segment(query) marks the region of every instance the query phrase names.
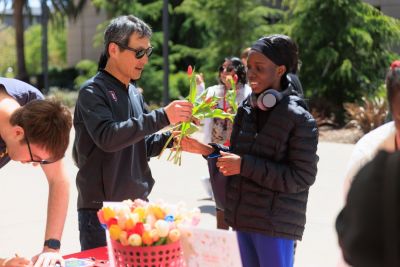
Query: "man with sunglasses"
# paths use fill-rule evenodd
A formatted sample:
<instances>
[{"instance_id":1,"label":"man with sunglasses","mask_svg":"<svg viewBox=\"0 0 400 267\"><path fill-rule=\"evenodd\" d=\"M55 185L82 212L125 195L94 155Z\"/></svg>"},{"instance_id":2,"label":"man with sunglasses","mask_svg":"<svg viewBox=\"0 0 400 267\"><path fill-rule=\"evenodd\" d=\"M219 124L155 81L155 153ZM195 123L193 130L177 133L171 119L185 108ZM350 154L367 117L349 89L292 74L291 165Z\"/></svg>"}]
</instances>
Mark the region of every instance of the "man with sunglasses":
<instances>
[{"instance_id":1,"label":"man with sunglasses","mask_svg":"<svg viewBox=\"0 0 400 267\"><path fill-rule=\"evenodd\" d=\"M74 116L75 138L73 150L73 157L79 169L76 182L78 190L78 214L81 249L85 250L106 245L105 231L99 222L96 213L102 206L104 201L119 201L140 198L146 200L154 185L154 181L148 163L147 158L158 155L171 133L154 134L166 126L191 119L192 104L184 100L172 102L165 107L148 112L144 109L144 99L135 86L134 81L138 80L152 52L150 41L152 33L150 27L144 22L133 15L117 17L109 23L105 31L104 38L104 52L99 62L99 72L83 85L79 93Z\"/></svg>"},{"instance_id":2,"label":"man with sunglasses","mask_svg":"<svg viewBox=\"0 0 400 267\"><path fill-rule=\"evenodd\" d=\"M34 263L34 266L54 266L57 262L64 266L62 258L59 253L61 237L67 212L69 197L69 184L62 160L69 142L69 134L72 124L72 119L70 111L58 102L51 100L46 100L39 90L28 84L18 80L0 77L0 168L4 167L10 160L26 163L30 163L34 166L41 166L49 185L49 192L46 231L44 236L43 251L36 256L31 261L17 256L6 259L0 259L0 266L20 266ZM0 247L7 245L0 243Z\"/></svg>"}]
</instances>

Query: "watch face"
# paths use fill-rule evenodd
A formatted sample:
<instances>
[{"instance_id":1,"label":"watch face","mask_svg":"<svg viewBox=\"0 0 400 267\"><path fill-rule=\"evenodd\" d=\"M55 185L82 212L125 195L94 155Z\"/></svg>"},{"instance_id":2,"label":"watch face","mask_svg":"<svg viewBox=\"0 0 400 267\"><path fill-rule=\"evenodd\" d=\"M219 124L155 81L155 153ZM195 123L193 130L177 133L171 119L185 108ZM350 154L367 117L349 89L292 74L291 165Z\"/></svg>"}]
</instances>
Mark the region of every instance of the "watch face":
<instances>
[{"instance_id":1,"label":"watch face","mask_svg":"<svg viewBox=\"0 0 400 267\"><path fill-rule=\"evenodd\" d=\"M60 247L60 241L55 239L50 239L45 241L45 246L46 246L52 249L59 249Z\"/></svg>"}]
</instances>

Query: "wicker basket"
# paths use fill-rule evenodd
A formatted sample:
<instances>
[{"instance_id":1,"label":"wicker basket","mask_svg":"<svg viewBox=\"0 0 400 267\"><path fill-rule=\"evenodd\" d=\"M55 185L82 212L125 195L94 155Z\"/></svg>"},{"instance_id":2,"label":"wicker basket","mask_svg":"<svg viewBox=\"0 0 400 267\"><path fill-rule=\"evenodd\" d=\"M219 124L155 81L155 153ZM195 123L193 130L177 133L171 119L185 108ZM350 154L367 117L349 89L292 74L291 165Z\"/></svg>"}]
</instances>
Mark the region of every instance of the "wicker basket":
<instances>
[{"instance_id":1,"label":"wicker basket","mask_svg":"<svg viewBox=\"0 0 400 267\"><path fill-rule=\"evenodd\" d=\"M145 247L140 247L124 246L120 243L111 239L112 252L114 259L115 263L115 267L185 267L183 257L183 253L180 241L165 245Z\"/></svg>"}]
</instances>

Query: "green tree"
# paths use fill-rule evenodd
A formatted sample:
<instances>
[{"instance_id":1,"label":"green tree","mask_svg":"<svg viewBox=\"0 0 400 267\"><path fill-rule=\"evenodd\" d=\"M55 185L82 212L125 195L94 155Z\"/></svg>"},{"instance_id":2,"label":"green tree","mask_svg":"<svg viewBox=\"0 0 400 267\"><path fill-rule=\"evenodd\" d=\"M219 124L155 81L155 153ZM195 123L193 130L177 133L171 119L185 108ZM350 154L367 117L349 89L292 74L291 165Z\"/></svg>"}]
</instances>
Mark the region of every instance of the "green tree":
<instances>
[{"instance_id":1,"label":"green tree","mask_svg":"<svg viewBox=\"0 0 400 267\"><path fill-rule=\"evenodd\" d=\"M15 35L15 31L13 27L9 27L3 26L0 32L0 41L2 45L2 49L0 49L0 56L2 59L0 62L0 76L9 76L14 77L14 72L16 69L16 62ZM26 30L24 36L25 39L29 45L25 46L24 52L26 56L26 67L28 72L34 74L38 74L42 71L41 60L41 25L33 25ZM60 68L66 66L66 29L63 27L57 27L51 24L49 32L49 64L50 68Z\"/></svg>"},{"instance_id":2,"label":"green tree","mask_svg":"<svg viewBox=\"0 0 400 267\"><path fill-rule=\"evenodd\" d=\"M169 43L170 51L169 60L171 97L186 96L188 89L186 70L188 65L194 65L198 71L203 72L208 85L215 83L217 69L225 57L234 55L239 56L240 51L262 36L272 32L282 32L286 26L276 23L282 20L284 11L277 8L274 1L260 0L169 0L170 24L170 39ZM126 14L133 14L144 20L152 27L154 33L151 44L156 48L141 79L137 83L143 88L145 97L157 102L161 102L162 90L162 46L163 42L162 33L162 22L161 11L163 4L163 0L129 0L125 1L93 0L94 4L98 7L106 10L110 17ZM105 25L98 31L103 32Z\"/></svg>"},{"instance_id":3,"label":"green tree","mask_svg":"<svg viewBox=\"0 0 400 267\"><path fill-rule=\"evenodd\" d=\"M284 26L276 22L281 22L284 12L275 5L275 1L247 0L185 0L182 4L176 8L176 13L182 13L186 15L185 20L179 27L178 34L183 37L176 46L181 49L186 49L186 53L196 55L196 59L209 71L216 72L218 64L219 66L225 57L234 55L239 56L243 48L247 47L260 37L269 33L276 32L283 32ZM193 42L184 42L194 38L199 35L197 41L198 47L192 45ZM193 34L193 28L197 29L197 33Z\"/></svg>"},{"instance_id":4,"label":"green tree","mask_svg":"<svg viewBox=\"0 0 400 267\"><path fill-rule=\"evenodd\" d=\"M0 24L1 29L0 32L0 42L2 46L0 50L0 76L9 76L13 74L16 68L16 61L15 38L14 40L15 33L14 28L5 26Z\"/></svg>"},{"instance_id":5,"label":"green tree","mask_svg":"<svg viewBox=\"0 0 400 267\"><path fill-rule=\"evenodd\" d=\"M25 39L28 45L25 46L26 66L28 73L33 74L40 74L42 71L42 54L41 45L42 29L41 25L37 24L28 28L25 32ZM48 41L49 55L48 60L49 68L61 68L66 67L66 28L58 25L50 24L49 31Z\"/></svg>"},{"instance_id":6,"label":"green tree","mask_svg":"<svg viewBox=\"0 0 400 267\"><path fill-rule=\"evenodd\" d=\"M26 63L24 47L25 47L24 32L24 27L23 23L24 19L24 10L27 11L26 13L30 14L29 0L0 0L5 6L9 6L10 3L12 3L14 26L15 28L16 50L17 60L17 78L22 79L20 80L28 81L28 73L26 67ZM65 16L76 17L85 4L86 0L81 0L77 1L71 0L50 0L51 5L54 11L51 18L58 18Z\"/></svg>"},{"instance_id":7,"label":"green tree","mask_svg":"<svg viewBox=\"0 0 400 267\"><path fill-rule=\"evenodd\" d=\"M290 34L298 44L302 63L300 73L307 97L311 99L317 108L322 108L326 115L332 112L336 114L338 121L343 123L343 102L353 102L365 95L373 95L383 81L385 73L389 64L395 55L392 51L392 45L400 39L400 26L399 21L386 16L370 5L358 0L290 0L289 2L291 9L289 20L291 27Z\"/></svg>"}]
</instances>

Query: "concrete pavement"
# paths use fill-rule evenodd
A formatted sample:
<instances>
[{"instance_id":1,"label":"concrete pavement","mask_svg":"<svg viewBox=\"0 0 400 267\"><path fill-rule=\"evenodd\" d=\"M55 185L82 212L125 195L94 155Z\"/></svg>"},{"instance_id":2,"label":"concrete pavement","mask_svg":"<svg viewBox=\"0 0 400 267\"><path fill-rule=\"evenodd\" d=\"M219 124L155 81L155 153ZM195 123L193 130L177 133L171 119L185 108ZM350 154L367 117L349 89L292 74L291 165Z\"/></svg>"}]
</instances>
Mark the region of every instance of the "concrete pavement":
<instances>
[{"instance_id":1,"label":"concrete pavement","mask_svg":"<svg viewBox=\"0 0 400 267\"><path fill-rule=\"evenodd\" d=\"M304 234L303 241L299 242L295 260L295 267L323 267L335 266L339 255L334 225L334 221L343 203L342 185L346 164L353 148L353 145L330 143L319 143L318 152L320 158L318 175L315 185L311 188L308 205L306 230ZM47 183L39 167L32 167L28 165L12 162L0 170L1 185L0 192L0 258L16 254L31 256L39 252L42 246L46 215L47 193ZM150 198L154 200L161 198L171 203L182 201L186 202L189 207L199 207L203 212L200 227L213 229L215 226L214 203L209 200L200 178L208 174L207 166L201 156L184 153L182 160L182 166L178 167L171 163L166 161L166 154L160 160L153 158L150 163L156 183ZM71 196L69 209L62 242L62 253L67 254L79 251L79 238L77 222L76 201L77 193L74 180L77 169L72 163L70 147L66 154L66 162L71 180Z\"/></svg>"}]
</instances>

